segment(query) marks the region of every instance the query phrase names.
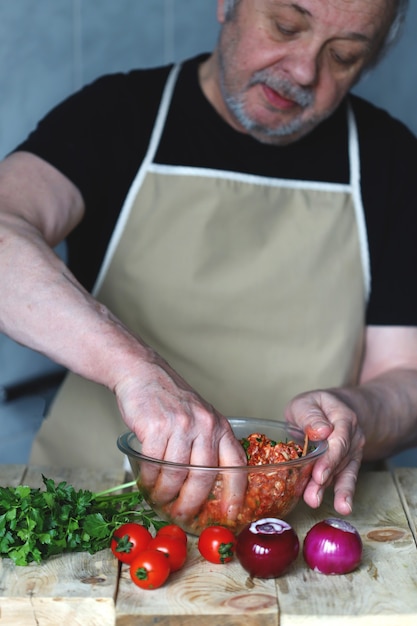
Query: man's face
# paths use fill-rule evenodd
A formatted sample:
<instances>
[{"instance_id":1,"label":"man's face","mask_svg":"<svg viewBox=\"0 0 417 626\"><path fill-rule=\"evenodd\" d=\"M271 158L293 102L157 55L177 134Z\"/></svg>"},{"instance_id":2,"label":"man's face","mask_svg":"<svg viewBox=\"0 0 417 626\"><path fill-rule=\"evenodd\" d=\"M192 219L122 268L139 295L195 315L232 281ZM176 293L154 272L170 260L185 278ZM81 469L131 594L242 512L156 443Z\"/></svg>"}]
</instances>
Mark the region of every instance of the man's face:
<instances>
[{"instance_id":1,"label":"man's face","mask_svg":"<svg viewBox=\"0 0 417 626\"><path fill-rule=\"evenodd\" d=\"M267 143L284 144L295 140L307 133L335 110L352 85L356 82L362 70L372 58L388 26L392 13L391 2L387 0L240 0L231 19L225 20L223 0L218 0L218 19L223 24L215 56L217 60L217 74L220 87L215 105L226 120L239 130L249 133L259 140Z\"/></svg>"}]
</instances>

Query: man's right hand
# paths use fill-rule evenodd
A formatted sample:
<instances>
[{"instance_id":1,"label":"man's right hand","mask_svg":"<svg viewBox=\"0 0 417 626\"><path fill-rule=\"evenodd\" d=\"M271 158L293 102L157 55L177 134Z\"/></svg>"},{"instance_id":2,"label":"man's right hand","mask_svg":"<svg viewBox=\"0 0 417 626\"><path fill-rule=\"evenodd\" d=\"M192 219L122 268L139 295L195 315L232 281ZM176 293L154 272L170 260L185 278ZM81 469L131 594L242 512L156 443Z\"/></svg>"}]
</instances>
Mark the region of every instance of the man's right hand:
<instances>
[{"instance_id":1,"label":"man's right hand","mask_svg":"<svg viewBox=\"0 0 417 626\"><path fill-rule=\"evenodd\" d=\"M227 419L202 398L158 355L149 349L149 358L140 364L137 374L126 376L117 383L114 390L123 419L142 444L142 453L152 458L189 465L208 467L246 465L247 461L243 448L235 437ZM176 498L171 510L172 515L187 518L194 515L211 490L217 472L186 471L178 468L163 468L142 463L141 478L154 501L167 503ZM224 480L224 503L230 517L234 517L243 498L246 487L246 477L231 471Z\"/></svg>"}]
</instances>

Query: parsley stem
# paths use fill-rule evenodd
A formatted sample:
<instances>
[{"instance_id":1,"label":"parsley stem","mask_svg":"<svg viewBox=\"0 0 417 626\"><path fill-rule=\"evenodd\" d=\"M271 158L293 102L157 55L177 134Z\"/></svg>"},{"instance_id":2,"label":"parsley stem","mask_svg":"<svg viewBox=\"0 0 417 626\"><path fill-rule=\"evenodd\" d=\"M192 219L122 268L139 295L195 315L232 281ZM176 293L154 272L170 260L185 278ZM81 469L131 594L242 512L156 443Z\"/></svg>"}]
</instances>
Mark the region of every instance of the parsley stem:
<instances>
[{"instance_id":1,"label":"parsley stem","mask_svg":"<svg viewBox=\"0 0 417 626\"><path fill-rule=\"evenodd\" d=\"M96 499L97 498L98 498L120 490L126 489L137 485L136 481L134 480L108 489L94 494Z\"/></svg>"}]
</instances>

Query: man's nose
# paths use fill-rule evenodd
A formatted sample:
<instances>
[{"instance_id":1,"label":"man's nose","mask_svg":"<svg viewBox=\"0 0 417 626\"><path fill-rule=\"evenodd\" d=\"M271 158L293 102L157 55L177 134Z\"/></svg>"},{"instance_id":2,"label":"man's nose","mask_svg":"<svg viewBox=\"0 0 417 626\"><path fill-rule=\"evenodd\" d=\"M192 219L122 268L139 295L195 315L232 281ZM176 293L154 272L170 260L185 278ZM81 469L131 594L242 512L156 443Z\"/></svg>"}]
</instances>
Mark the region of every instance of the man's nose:
<instances>
[{"instance_id":1,"label":"man's nose","mask_svg":"<svg viewBox=\"0 0 417 626\"><path fill-rule=\"evenodd\" d=\"M294 48L287 56L284 62L284 68L293 83L303 87L312 87L317 83L319 74L320 62L320 49L315 45L311 44Z\"/></svg>"}]
</instances>

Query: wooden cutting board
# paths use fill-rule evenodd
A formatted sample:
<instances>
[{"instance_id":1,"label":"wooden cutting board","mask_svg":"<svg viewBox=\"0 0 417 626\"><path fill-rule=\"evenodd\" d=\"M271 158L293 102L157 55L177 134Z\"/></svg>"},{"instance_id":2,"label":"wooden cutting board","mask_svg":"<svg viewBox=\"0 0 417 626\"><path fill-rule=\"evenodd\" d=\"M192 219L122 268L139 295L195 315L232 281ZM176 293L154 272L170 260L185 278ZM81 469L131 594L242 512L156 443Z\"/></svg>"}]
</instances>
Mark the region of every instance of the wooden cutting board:
<instances>
[{"instance_id":1,"label":"wooden cutting board","mask_svg":"<svg viewBox=\"0 0 417 626\"><path fill-rule=\"evenodd\" d=\"M0 626L56 626L61 624L71 626L112 626L116 623L115 598L119 575L118 566L110 551L104 550L93 556L86 553L68 554L61 557L54 557L40 565L32 563L28 566L16 566L8 559L0 559ZM15 486L20 483L36 487L43 487L42 472L49 478L59 481L64 480L78 488L97 490L105 489L124 482L124 471L107 473L99 475L88 470L66 470L54 468L30 468L27 472L24 466L2 466L0 470L0 485L5 486Z\"/></svg>"},{"instance_id":2,"label":"wooden cutting board","mask_svg":"<svg viewBox=\"0 0 417 626\"><path fill-rule=\"evenodd\" d=\"M190 538L188 559L184 569L173 574L162 588L151 591L141 590L132 583L126 566L120 567L108 549L92 556L84 553L55 557L41 565L18 567L7 559L0 561L0 626L55 626L61 623L84 626L242 626L378 626L415 626L417 622L417 550L415 540L417 521L417 469L397 470L394 477L388 472L363 472L359 479L353 514L349 519L358 529L363 539L364 551L362 563L358 570L345 576L324 576L307 569L301 553L286 575L274 580L251 579L236 561L223 565L214 565L204 561L198 552L195 538ZM57 468L41 468L46 475L57 480L65 480L79 487L98 490L124 482L122 473L95 474L86 470L68 471ZM315 512L301 503L289 519L301 541L310 527L318 520L334 515L330 490L322 507ZM21 466L0 467L0 485L22 483L34 486L42 485L40 468L31 468L27 471Z\"/></svg>"},{"instance_id":3,"label":"wooden cutting board","mask_svg":"<svg viewBox=\"0 0 417 626\"><path fill-rule=\"evenodd\" d=\"M256 626L352 626L417 626L417 555L416 546L393 479L388 472L364 473L359 481L354 513L350 519L360 532L364 545L363 562L358 570L345 576L324 576L308 569L301 555L285 575L275 580L250 579L236 561L225 565L210 565L199 556L195 540L191 541L188 564L185 569L175 574L164 587L153 592L143 591L133 586L126 570L122 568L116 607L118 626L148 625L181 626L234 626L245 624ZM302 542L307 531L316 521L334 515L330 491L323 506L315 512L301 503L289 519ZM414 518L417 513L414 500Z\"/></svg>"}]
</instances>

